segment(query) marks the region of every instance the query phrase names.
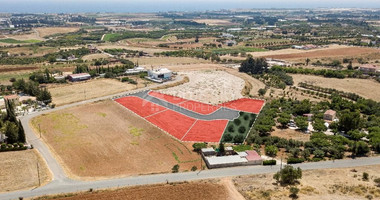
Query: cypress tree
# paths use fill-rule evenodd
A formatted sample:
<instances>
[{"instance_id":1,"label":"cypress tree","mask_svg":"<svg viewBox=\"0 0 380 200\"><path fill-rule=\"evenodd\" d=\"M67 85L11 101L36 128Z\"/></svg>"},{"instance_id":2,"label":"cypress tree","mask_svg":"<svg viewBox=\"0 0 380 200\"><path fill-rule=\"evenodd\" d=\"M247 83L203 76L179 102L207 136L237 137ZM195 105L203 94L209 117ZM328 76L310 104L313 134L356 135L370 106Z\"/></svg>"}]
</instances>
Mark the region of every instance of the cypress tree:
<instances>
[{"instance_id":1,"label":"cypress tree","mask_svg":"<svg viewBox=\"0 0 380 200\"><path fill-rule=\"evenodd\" d=\"M26 142L25 132L22 125L21 121L19 119L18 124L18 141L24 143Z\"/></svg>"}]
</instances>

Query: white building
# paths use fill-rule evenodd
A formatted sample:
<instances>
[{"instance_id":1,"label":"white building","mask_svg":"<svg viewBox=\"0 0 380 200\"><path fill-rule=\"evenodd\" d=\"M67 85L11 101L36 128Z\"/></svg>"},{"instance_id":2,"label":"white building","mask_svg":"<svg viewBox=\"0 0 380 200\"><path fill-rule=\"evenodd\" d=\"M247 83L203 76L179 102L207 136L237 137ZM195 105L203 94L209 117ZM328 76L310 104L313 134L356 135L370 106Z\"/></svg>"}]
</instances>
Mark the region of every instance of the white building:
<instances>
[{"instance_id":1,"label":"white building","mask_svg":"<svg viewBox=\"0 0 380 200\"><path fill-rule=\"evenodd\" d=\"M143 67L139 67L141 66L137 67L136 67L132 69L127 69L125 73L128 74L135 74L143 72L144 72L148 71Z\"/></svg>"},{"instance_id":2,"label":"white building","mask_svg":"<svg viewBox=\"0 0 380 200\"><path fill-rule=\"evenodd\" d=\"M172 73L172 71L166 68L159 68L161 69L149 70L148 72L148 76L153 79L163 79L168 80L166 79L171 79Z\"/></svg>"}]
</instances>

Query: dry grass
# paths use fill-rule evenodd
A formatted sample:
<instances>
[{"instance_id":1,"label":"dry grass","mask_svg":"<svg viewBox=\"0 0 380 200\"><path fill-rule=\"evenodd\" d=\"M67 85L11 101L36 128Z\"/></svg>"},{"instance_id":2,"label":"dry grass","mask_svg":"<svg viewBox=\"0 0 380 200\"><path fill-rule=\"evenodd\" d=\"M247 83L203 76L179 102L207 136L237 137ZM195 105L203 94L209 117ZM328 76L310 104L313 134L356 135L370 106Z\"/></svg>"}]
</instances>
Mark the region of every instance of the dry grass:
<instances>
[{"instance_id":1,"label":"dry grass","mask_svg":"<svg viewBox=\"0 0 380 200\"><path fill-rule=\"evenodd\" d=\"M89 61L99 59L104 59L109 58L109 56L105 54L88 54L90 55L86 55L81 58L85 61Z\"/></svg>"},{"instance_id":2,"label":"dry grass","mask_svg":"<svg viewBox=\"0 0 380 200\"><path fill-rule=\"evenodd\" d=\"M141 186L129 187L113 190L105 190L75 194L67 194L66 197L58 197L44 198L37 198L39 199L78 200L82 199L91 200L106 200L111 199L116 200L120 200L151 199L162 200L166 199L177 200L188 200L192 199L203 200L216 199L225 200L229 199L228 192L225 186L221 183L213 180L203 181L192 182L163 184L159 184L147 186Z\"/></svg>"},{"instance_id":3,"label":"dry grass","mask_svg":"<svg viewBox=\"0 0 380 200\"><path fill-rule=\"evenodd\" d=\"M369 55L380 52L380 50L371 48L357 47L353 47L341 45L330 45L328 48L308 50L286 49L278 50L274 51L260 52L249 53L255 57L263 57L281 59L304 62L306 58L312 59L313 60L317 59L336 58L334 59L349 57L355 57Z\"/></svg>"},{"instance_id":4,"label":"dry grass","mask_svg":"<svg viewBox=\"0 0 380 200\"><path fill-rule=\"evenodd\" d=\"M48 89L51 92L53 101L58 107L62 105L94 98L104 96L110 95L118 93L125 91L136 89L136 85L121 82L117 80L111 79L98 79L82 82L72 83L61 85L50 85ZM145 87L145 81L138 79L138 83L137 87L140 88Z\"/></svg>"},{"instance_id":5,"label":"dry grass","mask_svg":"<svg viewBox=\"0 0 380 200\"><path fill-rule=\"evenodd\" d=\"M192 166L196 166L200 169L200 157L195 153L191 151L192 148L190 143L185 144L177 141L162 131L143 119L111 100L107 100L58 111L32 119L32 125L40 124L43 138L56 155L68 174L73 178L89 180L103 178L166 172L170 172L171 168L176 164L180 164L180 171L190 170Z\"/></svg>"},{"instance_id":6,"label":"dry grass","mask_svg":"<svg viewBox=\"0 0 380 200\"><path fill-rule=\"evenodd\" d=\"M197 20L192 20L198 23L204 23L211 26L226 26L237 25L237 23L234 23L228 20L216 19L195 19Z\"/></svg>"},{"instance_id":7,"label":"dry grass","mask_svg":"<svg viewBox=\"0 0 380 200\"><path fill-rule=\"evenodd\" d=\"M0 192L6 192L18 190L28 189L38 187L39 184L38 179L37 162L39 165L41 182L42 186L51 180L51 176L46 164L40 156L39 153L34 150L28 150L24 151L2 152L0 154L1 165L0 170Z\"/></svg>"},{"instance_id":8,"label":"dry grass","mask_svg":"<svg viewBox=\"0 0 380 200\"><path fill-rule=\"evenodd\" d=\"M178 86L189 82L189 77L185 76L183 79L183 80L170 84L168 84L160 86L153 88L151 89L154 90L160 90L167 89L169 88Z\"/></svg>"},{"instance_id":9,"label":"dry grass","mask_svg":"<svg viewBox=\"0 0 380 200\"><path fill-rule=\"evenodd\" d=\"M380 189L374 185L373 179L380 177L378 171L380 167L378 164L374 166L370 166L355 168L357 172L353 172L352 168L340 169L335 169L313 170L303 171L303 176L300 185L296 186L300 189L299 199L312 200L321 200L342 199L346 200L357 199L367 199L366 196L371 195L373 199L380 199ZM246 199L256 199L254 200L269 199L276 200L289 199L289 187L283 187L275 185L275 181L273 178L273 174L265 174L263 175L246 176L235 178L234 181L235 185ZM363 181L362 176L363 172L368 172L370 179L369 181Z\"/></svg>"},{"instance_id":10,"label":"dry grass","mask_svg":"<svg viewBox=\"0 0 380 200\"><path fill-rule=\"evenodd\" d=\"M374 80L360 79L353 79L349 78L343 79L330 78L326 78L318 76L304 75L293 74L292 76L294 80L294 85L298 85L298 83L303 82L307 82L307 83L326 88L332 88L343 91L355 93L363 97L375 100L376 101L380 101L380 84Z\"/></svg>"},{"instance_id":11,"label":"dry grass","mask_svg":"<svg viewBox=\"0 0 380 200\"><path fill-rule=\"evenodd\" d=\"M245 86L242 91L242 94L245 95L250 95L254 97L258 97L258 90L262 88L265 88L265 84L257 79L256 79L249 75L245 73L242 73L234 69L227 69L226 72L227 72L244 80L246 81Z\"/></svg>"},{"instance_id":12,"label":"dry grass","mask_svg":"<svg viewBox=\"0 0 380 200\"><path fill-rule=\"evenodd\" d=\"M292 129L286 128L288 129L280 129L276 127L275 126L274 131L271 132L271 136L276 136L281 138L290 139L306 142L310 140L310 135L312 134L306 134L302 132Z\"/></svg>"},{"instance_id":13,"label":"dry grass","mask_svg":"<svg viewBox=\"0 0 380 200\"><path fill-rule=\"evenodd\" d=\"M65 33L75 32L79 30L81 28L77 27L44 27L42 28L37 28L33 30L36 30L38 32L40 37L44 37L56 34Z\"/></svg>"},{"instance_id":14,"label":"dry grass","mask_svg":"<svg viewBox=\"0 0 380 200\"><path fill-rule=\"evenodd\" d=\"M135 63L137 62L141 65L145 65L150 67L151 65L155 66L160 65L175 65L194 64L205 64L210 63L210 61L202 59L193 58L181 57L141 57L139 58L127 58L130 60Z\"/></svg>"}]
</instances>

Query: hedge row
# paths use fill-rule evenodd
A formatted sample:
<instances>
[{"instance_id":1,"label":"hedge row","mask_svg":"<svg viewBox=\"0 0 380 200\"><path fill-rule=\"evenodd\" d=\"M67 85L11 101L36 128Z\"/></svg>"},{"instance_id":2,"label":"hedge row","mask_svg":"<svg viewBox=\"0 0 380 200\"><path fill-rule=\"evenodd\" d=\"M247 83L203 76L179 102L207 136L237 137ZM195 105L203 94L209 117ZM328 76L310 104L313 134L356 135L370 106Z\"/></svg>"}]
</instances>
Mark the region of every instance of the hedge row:
<instances>
[{"instance_id":1,"label":"hedge row","mask_svg":"<svg viewBox=\"0 0 380 200\"><path fill-rule=\"evenodd\" d=\"M25 150L28 148L22 143L7 144L4 143L0 145L0 152L11 151L16 151Z\"/></svg>"},{"instance_id":2,"label":"hedge row","mask_svg":"<svg viewBox=\"0 0 380 200\"><path fill-rule=\"evenodd\" d=\"M265 160L264 162L263 160L263 165L276 165L276 160Z\"/></svg>"},{"instance_id":3,"label":"hedge row","mask_svg":"<svg viewBox=\"0 0 380 200\"><path fill-rule=\"evenodd\" d=\"M288 158L287 163L288 164L294 164L301 163L305 161L303 158Z\"/></svg>"}]
</instances>

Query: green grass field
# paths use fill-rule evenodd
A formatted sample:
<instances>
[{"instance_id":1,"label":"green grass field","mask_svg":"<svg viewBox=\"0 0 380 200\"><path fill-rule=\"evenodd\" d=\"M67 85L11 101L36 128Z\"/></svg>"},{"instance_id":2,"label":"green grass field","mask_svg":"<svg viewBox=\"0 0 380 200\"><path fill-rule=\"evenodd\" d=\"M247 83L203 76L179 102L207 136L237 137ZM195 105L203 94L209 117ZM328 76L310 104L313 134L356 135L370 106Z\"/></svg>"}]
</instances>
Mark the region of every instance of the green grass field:
<instances>
[{"instance_id":1,"label":"green grass field","mask_svg":"<svg viewBox=\"0 0 380 200\"><path fill-rule=\"evenodd\" d=\"M116 33L109 33L111 34L106 34L103 39L105 41L109 41L120 36L122 34Z\"/></svg>"},{"instance_id":2,"label":"green grass field","mask_svg":"<svg viewBox=\"0 0 380 200\"><path fill-rule=\"evenodd\" d=\"M42 41L39 40L32 40L34 39L28 40L16 40L14 39L9 38L5 39L0 39L0 42L3 43L16 44L31 43L37 43Z\"/></svg>"},{"instance_id":3,"label":"green grass field","mask_svg":"<svg viewBox=\"0 0 380 200\"><path fill-rule=\"evenodd\" d=\"M246 137L249 131L253 124L256 117L256 114L243 112L238 113L240 114L238 118L232 121L229 121L226 128L224 133L223 134L222 141L226 143L242 143Z\"/></svg>"},{"instance_id":4,"label":"green grass field","mask_svg":"<svg viewBox=\"0 0 380 200\"><path fill-rule=\"evenodd\" d=\"M259 52L268 51L265 49L251 47L247 47L237 46L236 47L226 48L217 49L213 49L212 52L218 54L229 54L234 53L251 52Z\"/></svg>"}]
</instances>

